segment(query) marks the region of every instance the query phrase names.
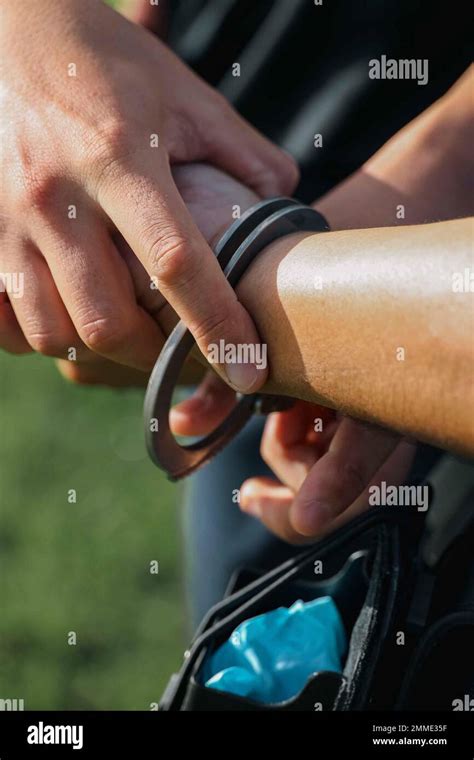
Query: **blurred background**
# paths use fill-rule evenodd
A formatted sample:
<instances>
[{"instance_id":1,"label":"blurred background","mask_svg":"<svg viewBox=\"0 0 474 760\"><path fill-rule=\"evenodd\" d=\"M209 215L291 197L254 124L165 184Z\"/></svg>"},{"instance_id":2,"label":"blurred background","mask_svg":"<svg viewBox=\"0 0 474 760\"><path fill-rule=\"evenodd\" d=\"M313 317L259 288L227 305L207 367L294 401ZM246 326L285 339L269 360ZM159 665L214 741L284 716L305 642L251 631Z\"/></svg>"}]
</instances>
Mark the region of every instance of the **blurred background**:
<instances>
[{"instance_id":1,"label":"blurred background","mask_svg":"<svg viewBox=\"0 0 474 760\"><path fill-rule=\"evenodd\" d=\"M179 492L153 466L146 455L142 427L143 391L75 387L63 381L51 360L34 355L19 358L0 355L0 699L24 699L26 709L147 709L158 700L171 673L179 666L189 636L186 632L181 553ZM357 0L348 12L345 2L324 3L317 11L307 0L221 0L173 0L169 4L169 43L185 61L220 90L253 124L296 155L303 172L297 196L308 203L359 167L387 138L444 92L470 62L466 33L460 41L459 28L469 28L439 0L430 4L429 25L423 3L406 0ZM237 559L241 547L251 546L247 536L234 530L220 544L212 539L221 529L211 508L205 521L205 504L199 503L193 528L201 527L193 555L207 559L192 576L188 586L216 588L208 581ZM365 62L382 53L398 58L413 53L413 39L417 44L417 56L430 60L430 84L420 89L416 82L370 81ZM236 78L229 73L234 60L240 61L248 76ZM313 150L314 131L325 135L325 151ZM234 462L258 449L244 441ZM77 635L76 647L67 642L70 631ZM159 562L159 574L150 573L151 562ZM267 16L277 38L269 37ZM207 500L207 506L220 508L220 502ZM226 20L220 11L234 9Z\"/></svg>"},{"instance_id":2,"label":"blurred background","mask_svg":"<svg viewBox=\"0 0 474 760\"><path fill-rule=\"evenodd\" d=\"M150 703L157 702L172 671L181 663L185 642L178 499L178 492L149 461L145 451L142 427L143 391L77 387L66 382L56 370L52 360L35 355L17 358L1 353L0 358L0 620L0 698L25 699L25 709L150 709ZM77 633L77 646L68 645L69 631ZM159 574L150 574L150 562L159 562Z\"/></svg>"}]
</instances>

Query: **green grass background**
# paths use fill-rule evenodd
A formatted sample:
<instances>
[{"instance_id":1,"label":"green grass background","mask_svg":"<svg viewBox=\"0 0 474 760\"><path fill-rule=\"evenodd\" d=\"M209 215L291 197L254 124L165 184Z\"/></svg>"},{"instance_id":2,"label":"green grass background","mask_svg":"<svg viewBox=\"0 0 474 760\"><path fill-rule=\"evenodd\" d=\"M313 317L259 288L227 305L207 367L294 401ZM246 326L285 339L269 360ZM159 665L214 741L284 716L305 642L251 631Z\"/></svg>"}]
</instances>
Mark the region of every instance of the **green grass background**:
<instances>
[{"instance_id":1,"label":"green grass background","mask_svg":"<svg viewBox=\"0 0 474 760\"><path fill-rule=\"evenodd\" d=\"M123 391L73 386L61 378L51 360L40 356L11 357L0 352L0 698L24 698L26 709L150 709L150 703L157 701L171 672L179 665L185 643L180 544L178 493L149 461L145 452L142 427L143 391ZM159 561L159 575L150 575L150 561ZM76 489L77 503L68 503L68 490ZM68 645L68 632L77 634L77 646Z\"/></svg>"},{"instance_id":2,"label":"green grass background","mask_svg":"<svg viewBox=\"0 0 474 760\"><path fill-rule=\"evenodd\" d=\"M25 699L25 709L150 709L150 704L158 700L171 672L180 665L186 637L181 565L178 492L147 459L143 442L142 419L143 391L77 387L64 382L51 360L39 356L11 357L0 352L0 698ZM159 575L149 574L152 560L159 561ZM68 490L76 489L77 503L68 503ZM68 633L76 632L77 646L68 645Z\"/></svg>"}]
</instances>

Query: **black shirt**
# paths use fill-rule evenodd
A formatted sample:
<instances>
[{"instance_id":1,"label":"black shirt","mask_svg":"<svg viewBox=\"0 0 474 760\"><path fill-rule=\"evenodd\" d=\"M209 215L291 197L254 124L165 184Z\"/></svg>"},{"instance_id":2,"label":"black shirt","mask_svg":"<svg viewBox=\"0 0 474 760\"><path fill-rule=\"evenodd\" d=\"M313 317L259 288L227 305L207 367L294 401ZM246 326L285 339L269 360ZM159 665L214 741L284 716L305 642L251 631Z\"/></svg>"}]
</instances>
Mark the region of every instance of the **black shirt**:
<instances>
[{"instance_id":1,"label":"black shirt","mask_svg":"<svg viewBox=\"0 0 474 760\"><path fill-rule=\"evenodd\" d=\"M322 0L322 5L315 5L313 0L170 0L170 45L207 81L219 88L242 114L261 131L293 154L302 168L302 182L297 194L305 201L313 200L356 169L392 135L446 91L470 64L468 7L442 1L392 0ZM424 86L411 79L374 80L369 77L369 61L382 58L428 60L428 82ZM315 134L322 134L323 147L314 146ZM233 66L240 63L240 76L233 76Z\"/></svg>"}]
</instances>

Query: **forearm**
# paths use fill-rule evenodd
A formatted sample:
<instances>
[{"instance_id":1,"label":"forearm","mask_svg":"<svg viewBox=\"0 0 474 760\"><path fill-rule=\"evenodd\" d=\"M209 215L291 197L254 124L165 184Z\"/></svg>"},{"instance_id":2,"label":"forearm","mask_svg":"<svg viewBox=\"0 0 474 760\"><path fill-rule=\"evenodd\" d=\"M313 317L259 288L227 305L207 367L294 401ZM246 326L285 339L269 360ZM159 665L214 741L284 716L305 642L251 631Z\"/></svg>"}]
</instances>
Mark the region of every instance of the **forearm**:
<instances>
[{"instance_id":1,"label":"forearm","mask_svg":"<svg viewBox=\"0 0 474 760\"><path fill-rule=\"evenodd\" d=\"M437 221L468 216L474 214L472 188L473 163L472 142L474 132L472 106L473 73L472 66L445 95L399 132L385 145L358 171L317 202L317 208L328 218L332 229L341 229L397 226Z\"/></svg>"},{"instance_id":2,"label":"forearm","mask_svg":"<svg viewBox=\"0 0 474 760\"><path fill-rule=\"evenodd\" d=\"M268 348L271 375L265 390L321 403L427 441L463 452L474 453L474 402L473 389L474 349L474 317L471 292L453 292L453 273L472 270L472 220L456 221L411 227L345 231L315 235L302 234L279 240L258 257L238 287L238 296L252 315Z\"/></svg>"}]
</instances>

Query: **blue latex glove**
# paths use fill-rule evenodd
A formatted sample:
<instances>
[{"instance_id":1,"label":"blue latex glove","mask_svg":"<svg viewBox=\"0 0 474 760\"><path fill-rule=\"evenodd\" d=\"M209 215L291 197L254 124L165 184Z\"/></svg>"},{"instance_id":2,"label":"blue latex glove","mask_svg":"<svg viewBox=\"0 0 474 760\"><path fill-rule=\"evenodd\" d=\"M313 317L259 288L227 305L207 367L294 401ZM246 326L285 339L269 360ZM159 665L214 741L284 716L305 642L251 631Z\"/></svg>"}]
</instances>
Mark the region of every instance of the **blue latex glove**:
<instances>
[{"instance_id":1,"label":"blue latex glove","mask_svg":"<svg viewBox=\"0 0 474 760\"><path fill-rule=\"evenodd\" d=\"M245 621L235 629L229 639L212 654L203 665L202 678L208 687L250 698L263 703L275 703L287 700L297 695L303 688L312 674L319 671L342 671L342 660L347 645L345 632L341 617L332 598L326 595L307 603L298 600L289 608L280 608Z\"/></svg>"}]
</instances>

